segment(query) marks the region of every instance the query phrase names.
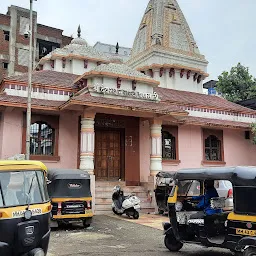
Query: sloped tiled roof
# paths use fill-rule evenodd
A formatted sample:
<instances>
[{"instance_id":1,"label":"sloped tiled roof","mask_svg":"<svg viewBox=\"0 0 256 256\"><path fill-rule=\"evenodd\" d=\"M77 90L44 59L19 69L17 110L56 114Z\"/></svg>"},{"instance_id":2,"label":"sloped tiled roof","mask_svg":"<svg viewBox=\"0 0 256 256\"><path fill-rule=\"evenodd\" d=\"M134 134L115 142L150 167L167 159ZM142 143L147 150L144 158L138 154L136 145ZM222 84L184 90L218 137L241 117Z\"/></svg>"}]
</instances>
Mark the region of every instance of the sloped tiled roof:
<instances>
[{"instance_id":1,"label":"sloped tiled roof","mask_svg":"<svg viewBox=\"0 0 256 256\"><path fill-rule=\"evenodd\" d=\"M161 100L162 101L169 102L169 103L181 106L191 106L196 107L209 108L229 111L234 112L242 112L250 114L256 114L256 111L249 109L234 103L228 101L220 97L197 93L170 89L160 88L159 87L154 89L155 91L159 96Z\"/></svg>"},{"instance_id":2,"label":"sloped tiled roof","mask_svg":"<svg viewBox=\"0 0 256 256\"><path fill-rule=\"evenodd\" d=\"M32 74L32 83L35 84L45 86L51 86L63 88L72 88L73 82L73 81L79 77L78 75L67 73L48 70L42 70L40 71L34 71ZM3 82L13 81L27 84L28 82L28 75L26 72L25 74L6 77Z\"/></svg>"},{"instance_id":3,"label":"sloped tiled roof","mask_svg":"<svg viewBox=\"0 0 256 256\"><path fill-rule=\"evenodd\" d=\"M182 106L201 108L212 109L237 113L254 114L255 116L256 111L239 105L228 101L220 97L197 93L191 92L181 91L172 89L160 88L158 87L153 90L158 94L161 101L159 106L168 103L166 108L174 107L180 110ZM53 87L69 89L71 90L74 83L81 76L73 74L53 71L49 70L43 70L41 71L34 71L32 77L32 81L33 85L44 86L49 86ZM132 69L127 69L127 66L122 64L102 64L94 70L103 71L107 71L101 73L108 73L115 72L114 74L118 75L122 75L128 77L137 76L139 81L140 77L141 78L148 81L156 81L151 78L144 75ZM8 77L4 79L3 83L13 82L23 84L27 84L28 76L25 72L25 74ZM105 101L107 98L96 97L101 101ZM155 103L151 102L152 107L156 106L157 107L159 103ZM143 100L142 102L134 100L137 103L142 105L144 104ZM126 100L122 100L122 104L127 105ZM131 100L127 100L128 104L130 104ZM115 101L115 99L111 99L110 101ZM121 100L116 100L119 102Z\"/></svg>"},{"instance_id":4,"label":"sloped tiled roof","mask_svg":"<svg viewBox=\"0 0 256 256\"><path fill-rule=\"evenodd\" d=\"M75 82L76 82L82 78L87 78L100 75L101 76L111 77L115 77L115 78L119 77L122 79L141 81L143 83L149 84L154 86L158 86L160 84L159 82L144 74L124 64L112 63L108 64L102 64L96 67L90 71L85 73L78 78Z\"/></svg>"},{"instance_id":5,"label":"sloped tiled roof","mask_svg":"<svg viewBox=\"0 0 256 256\"><path fill-rule=\"evenodd\" d=\"M150 79L152 78L148 76L128 66L124 64L121 64L112 63L108 64L104 64L100 65L93 69L93 71L100 72L105 72L114 73L114 74L130 76L138 78L143 78Z\"/></svg>"},{"instance_id":6,"label":"sloped tiled roof","mask_svg":"<svg viewBox=\"0 0 256 256\"><path fill-rule=\"evenodd\" d=\"M26 107L27 101L27 97L11 96L4 93L1 93L0 96L0 104L3 105L10 106L8 105L22 107ZM43 107L50 108L54 108L59 109L57 108L65 102L61 101L45 100L32 98L31 101L31 103L32 107L37 108Z\"/></svg>"},{"instance_id":7,"label":"sloped tiled roof","mask_svg":"<svg viewBox=\"0 0 256 256\"><path fill-rule=\"evenodd\" d=\"M184 111L178 107L158 102L159 103L146 102L148 101L130 100L116 99L104 97L98 97L92 96L88 93L73 97L70 101L71 105L73 103L77 103L86 105L95 104L103 106L111 106L121 108L125 110L132 110L150 112L162 114L166 114L177 113L186 115L187 113L188 112Z\"/></svg>"},{"instance_id":8,"label":"sloped tiled roof","mask_svg":"<svg viewBox=\"0 0 256 256\"><path fill-rule=\"evenodd\" d=\"M187 117L180 117L178 121L174 121L176 122L189 124L193 125L208 126L216 127L229 128L236 128L249 129L251 124L249 123L235 121L227 120L215 119L190 116L185 116Z\"/></svg>"}]
</instances>

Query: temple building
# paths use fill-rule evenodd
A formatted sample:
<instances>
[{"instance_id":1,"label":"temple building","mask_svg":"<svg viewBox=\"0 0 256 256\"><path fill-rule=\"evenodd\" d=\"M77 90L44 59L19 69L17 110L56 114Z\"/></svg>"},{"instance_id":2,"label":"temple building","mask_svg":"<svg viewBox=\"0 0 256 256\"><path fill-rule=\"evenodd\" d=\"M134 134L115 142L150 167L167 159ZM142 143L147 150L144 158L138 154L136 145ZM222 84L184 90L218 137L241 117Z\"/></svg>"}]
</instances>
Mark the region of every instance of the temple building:
<instances>
[{"instance_id":1,"label":"temple building","mask_svg":"<svg viewBox=\"0 0 256 256\"><path fill-rule=\"evenodd\" d=\"M87 171L91 174L92 190L95 200L94 208L98 214L111 210L111 195L112 185L121 180L124 190L138 193L142 199L142 208L148 211L154 209L154 203L151 199L156 173L160 171L173 171L187 167L248 165L256 165L256 146L252 143L251 124L256 121L256 111L230 102L220 97L203 94L203 81L207 76L207 60L200 52L184 16L176 0L150 0L138 29L129 60L124 63L123 57L118 54L118 46L115 54L107 55L90 46L81 36L81 28L78 29L78 37L62 48L57 48L42 58L32 76L33 90L32 95L31 158L43 161L48 167L65 168L79 168ZM0 104L1 108L1 142L0 155L3 160L15 154L25 153L27 87L28 74L6 77L1 84Z\"/></svg>"}]
</instances>

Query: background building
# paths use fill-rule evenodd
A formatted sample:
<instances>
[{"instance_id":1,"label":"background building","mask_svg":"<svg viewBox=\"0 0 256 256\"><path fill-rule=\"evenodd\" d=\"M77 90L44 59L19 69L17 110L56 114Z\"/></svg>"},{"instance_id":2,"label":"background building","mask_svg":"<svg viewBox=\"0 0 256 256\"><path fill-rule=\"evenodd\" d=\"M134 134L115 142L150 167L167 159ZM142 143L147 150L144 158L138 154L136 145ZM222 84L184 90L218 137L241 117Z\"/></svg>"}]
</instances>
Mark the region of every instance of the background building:
<instances>
[{"instance_id":1,"label":"background building","mask_svg":"<svg viewBox=\"0 0 256 256\"><path fill-rule=\"evenodd\" d=\"M29 49L29 38L24 36L29 27L29 10L19 7L11 5L8 9L7 14L0 14L0 81L6 76L17 75L28 71ZM37 23L37 13L33 12L33 25L34 39L33 43L34 53L34 68L41 57L43 57L56 48L62 47L69 44L72 38L62 34L63 30L43 25Z\"/></svg>"},{"instance_id":2,"label":"background building","mask_svg":"<svg viewBox=\"0 0 256 256\"><path fill-rule=\"evenodd\" d=\"M99 42L97 42L94 46L95 49L101 52L102 52L110 58L115 56L116 54L116 45L107 44ZM131 48L119 46L118 53L118 57L122 59L123 62L127 62L130 57L131 53Z\"/></svg>"}]
</instances>

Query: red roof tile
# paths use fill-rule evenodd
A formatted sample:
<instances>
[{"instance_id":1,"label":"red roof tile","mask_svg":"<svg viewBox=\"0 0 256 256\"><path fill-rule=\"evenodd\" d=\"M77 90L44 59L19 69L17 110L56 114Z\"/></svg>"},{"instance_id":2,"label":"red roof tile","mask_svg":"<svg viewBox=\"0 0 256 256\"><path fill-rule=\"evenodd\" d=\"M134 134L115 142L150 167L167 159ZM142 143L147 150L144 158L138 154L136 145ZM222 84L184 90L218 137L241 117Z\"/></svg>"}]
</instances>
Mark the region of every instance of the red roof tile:
<instances>
[{"instance_id":1,"label":"red roof tile","mask_svg":"<svg viewBox=\"0 0 256 256\"><path fill-rule=\"evenodd\" d=\"M20 104L20 107L26 106L27 102L27 98L25 97L13 96L7 95L3 93L4 94L0 94L0 105L4 106ZM65 102L62 101L56 101L48 100L36 99L32 98L31 103L33 108L40 107L46 107L59 109L57 108Z\"/></svg>"},{"instance_id":2,"label":"red roof tile","mask_svg":"<svg viewBox=\"0 0 256 256\"><path fill-rule=\"evenodd\" d=\"M241 122L225 120L216 119L204 118L200 117L196 117L186 116L188 117L183 117L180 119L178 120L182 123L191 124L191 125L212 126L218 127L235 128L242 128L246 129L250 128L250 123Z\"/></svg>"},{"instance_id":3,"label":"red roof tile","mask_svg":"<svg viewBox=\"0 0 256 256\"><path fill-rule=\"evenodd\" d=\"M154 89L158 94L162 102L163 101L167 101L173 104L183 106L192 106L206 108L210 108L224 110L234 112L242 112L250 114L256 114L256 111L250 109L239 105L228 101L220 97L197 93L184 91L174 90L173 89L159 88L159 87Z\"/></svg>"},{"instance_id":4,"label":"red roof tile","mask_svg":"<svg viewBox=\"0 0 256 256\"><path fill-rule=\"evenodd\" d=\"M32 74L32 83L34 84L45 85L63 88L72 88L73 84L74 81L79 77L78 75L60 72L53 71L49 70L42 70L40 71L34 71ZM12 81L24 83L28 84L28 75L26 72L25 74L7 77L4 80L4 82Z\"/></svg>"},{"instance_id":5,"label":"red roof tile","mask_svg":"<svg viewBox=\"0 0 256 256\"><path fill-rule=\"evenodd\" d=\"M117 99L102 97L98 97L92 96L88 93L84 94L82 94L78 96L76 96L71 99L71 102L75 103L78 102L84 104L84 105L89 104L99 104L107 106L122 107L120 108L139 111L155 112L153 113L165 114L174 113L187 114L187 112L182 110L178 107L171 105L159 102L148 102L136 100L129 100Z\"/></svg>"}]
</instances>

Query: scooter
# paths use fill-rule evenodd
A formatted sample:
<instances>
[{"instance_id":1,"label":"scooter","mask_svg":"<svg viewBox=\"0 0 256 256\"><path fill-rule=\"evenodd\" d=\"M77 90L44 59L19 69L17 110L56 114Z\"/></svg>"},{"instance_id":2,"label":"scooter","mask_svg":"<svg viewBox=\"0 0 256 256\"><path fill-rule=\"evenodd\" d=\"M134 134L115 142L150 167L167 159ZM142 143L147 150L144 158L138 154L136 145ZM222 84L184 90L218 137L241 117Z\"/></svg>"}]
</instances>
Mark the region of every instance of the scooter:
<instances>
[{"instance_id":1,"label":"scooter","mask_svg":"<svg viewBox=\"0 0 256 256\"><path fill-rule=\"evenodd\" d=\"M112 204L112 210L116 215L120 215L125 214L129 217L133 217L134 219L138 219L139 217L140 204L140 200L137 196L133 195L124 196L123 191L122 191L120 186L115 186L113 190L112 199L113 203Z\"/></svg>"}]
</instances>

